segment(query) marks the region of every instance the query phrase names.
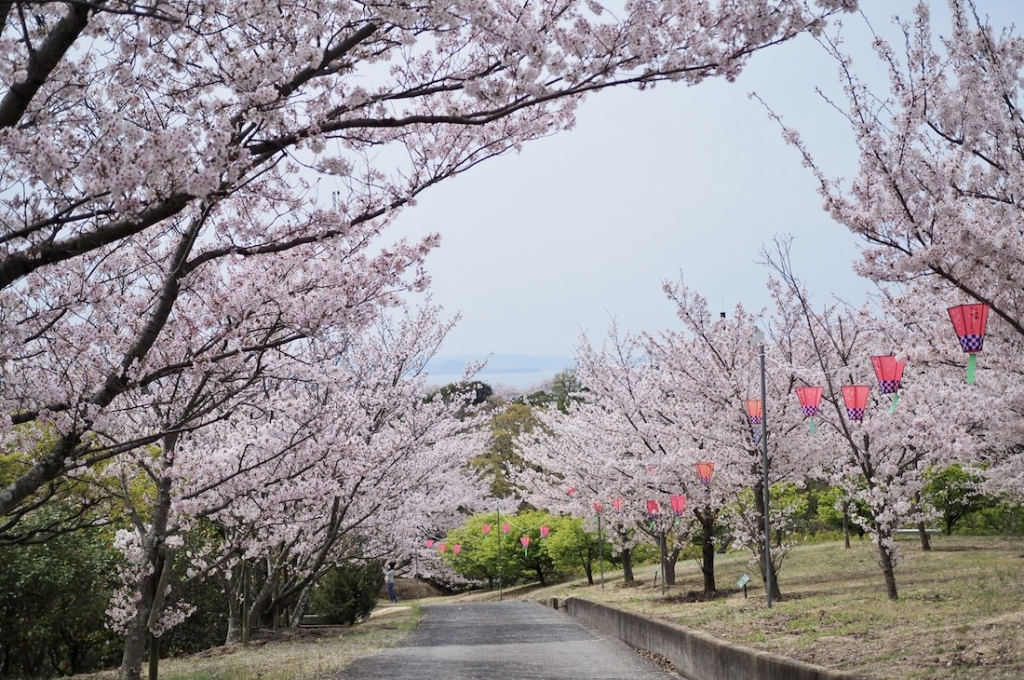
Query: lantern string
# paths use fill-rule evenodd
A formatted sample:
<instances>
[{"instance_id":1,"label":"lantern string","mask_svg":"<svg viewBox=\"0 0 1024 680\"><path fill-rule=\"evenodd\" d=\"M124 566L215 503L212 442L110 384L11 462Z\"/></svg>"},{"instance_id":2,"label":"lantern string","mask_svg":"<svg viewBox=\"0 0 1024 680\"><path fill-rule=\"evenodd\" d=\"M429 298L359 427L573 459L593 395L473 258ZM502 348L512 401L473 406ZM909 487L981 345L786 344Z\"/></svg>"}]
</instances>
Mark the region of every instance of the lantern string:
<instances>
[{"instance_id":1,"label":"lantern string","mask_svg":"<svg viewBox=\"0 0 1024 680\"><path fill-rule=\"evenodd\" d=\"M898 405L899 401L899 393L894 391L892 400L891 405L888 412L891 414L895 411Z\"/></svg>"},{"instance_id":2,"label":"lantern string","mask_svg":"<svg viewBox=\"0 0 1024 680\"><path fill-rule=\"evenodd\" d=\"M968 362L966 382L969 384L973 384L975 381L975 374L977 355L976 353L970 353Z\"/></svg>"}]
</instances>

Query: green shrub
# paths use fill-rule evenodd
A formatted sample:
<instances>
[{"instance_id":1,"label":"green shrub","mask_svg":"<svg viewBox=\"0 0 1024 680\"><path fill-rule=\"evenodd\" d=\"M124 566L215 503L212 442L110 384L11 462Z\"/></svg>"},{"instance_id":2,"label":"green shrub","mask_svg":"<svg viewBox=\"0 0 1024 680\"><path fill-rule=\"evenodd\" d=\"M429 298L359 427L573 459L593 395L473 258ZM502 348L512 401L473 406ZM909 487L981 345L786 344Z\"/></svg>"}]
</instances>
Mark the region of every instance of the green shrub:
<instances>
[{"instance_id":1,"label":"green shrub","mask_svg":"<svg viewBox=\"0 0 1024 680\"><path fill-rule=\"evenodd\" d=\"M362 564L347 563L337 566L320 579L314 588L310 600L310 612L336 623L346 623L350 625L369 616L376 605L383 582L382 563L377 560Z\"/></svg>"}]
</instances>

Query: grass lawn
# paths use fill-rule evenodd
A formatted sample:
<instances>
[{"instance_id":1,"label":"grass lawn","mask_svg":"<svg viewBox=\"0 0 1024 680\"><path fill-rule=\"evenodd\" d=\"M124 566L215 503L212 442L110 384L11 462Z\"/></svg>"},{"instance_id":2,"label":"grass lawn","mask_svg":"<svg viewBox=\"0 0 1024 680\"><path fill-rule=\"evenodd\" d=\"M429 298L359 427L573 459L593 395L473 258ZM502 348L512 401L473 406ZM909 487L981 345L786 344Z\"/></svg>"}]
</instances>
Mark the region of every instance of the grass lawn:
<instances>
[{"instance_id":1,"label":"grass lawn","mask_svg":"<svg viewBox=\"0 0 1024 680\"><path fill-rule=\"evenodd\" d=\"M371 619L355 626L323 627L281 631L255 640L249 648L236 645L214 648L189 657L160 660L159 680L318 680L332 676L355 659L395 645L411 631L421 616L419 604L413 603L406 607L379 606ZM117 677L117 671L75 676L78 680L111 680ZM143 678L147 677L147 668L144 664L142 671Z\"/></svg>"},{"instance_id":2,"label":"grass lawn","mask_svg":"<svg viewBox=\"0 0 1024 680\"><path fill-rule=\"evenodd\" d=\"M1017 680L1024 678L1024 540L998 537L933 537L931 552L923 552L916 540L900 541L904 559L896 573L900 599L892 603L886 598L883 578L875 560L876 550L869 541L857 542L847 551L840 542L801 545L788 554L778 577L783 598L767 610L760 574L744 552L716 556L716 586L728 595L708 602L693 602L693 593L704 588L698 564L690 562L677 564L677 585L668 588L665 598L652 582L655 565L634 569L638 583L628 587L621 582L621 572L606 574L605 589L578 581L531 592L529 598L577 596L655 615L744 645L835 668L853 670L892 680L948 679ZM750 574L749 599L735 585L743 573Z\"/></svg>"}]
</instances>

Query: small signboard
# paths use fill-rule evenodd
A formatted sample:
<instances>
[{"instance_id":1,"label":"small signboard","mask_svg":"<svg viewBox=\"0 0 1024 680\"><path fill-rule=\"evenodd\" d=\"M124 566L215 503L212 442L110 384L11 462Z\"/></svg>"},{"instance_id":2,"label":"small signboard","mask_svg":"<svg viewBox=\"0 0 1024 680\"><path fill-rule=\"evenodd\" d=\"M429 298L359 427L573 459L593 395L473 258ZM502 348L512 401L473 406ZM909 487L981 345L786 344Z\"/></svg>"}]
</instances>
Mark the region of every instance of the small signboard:
<instances>
[{"instance_id":1,"label":"small signboard","mask_svg":"<svg viewBox=\"0 0 1024 680\"><path fill-rule=\"evenodd\" d=\"M750 580L750 576L747 574L743 574L737 583L737 587L741 588L747 585Z\"/></svg>"}]
</instances>

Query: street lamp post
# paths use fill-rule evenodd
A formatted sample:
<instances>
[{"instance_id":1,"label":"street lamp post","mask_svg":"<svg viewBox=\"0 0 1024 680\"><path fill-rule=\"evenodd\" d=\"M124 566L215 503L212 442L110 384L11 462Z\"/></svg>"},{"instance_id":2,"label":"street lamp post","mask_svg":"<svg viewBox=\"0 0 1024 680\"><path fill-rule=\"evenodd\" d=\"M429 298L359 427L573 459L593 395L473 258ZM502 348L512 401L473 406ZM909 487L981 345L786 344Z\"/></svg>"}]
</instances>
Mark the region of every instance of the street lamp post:
<instances>
[{"instance_id":1,"label":"street lamp post","mask_svg":"<svg viewBox=\"0 0 1024 680\"><path fill-rule=\"evenodd\" d=\"M601 516L602 508L600 502L594 502L593 505L597 517L599 538L599 563L600 571L601 589L604 590L603 550L602 514Z\"/></svg>"},{"instance_id":2,"label":"street lamp post","mask_svg":"<svg viewBox=\"0 0 1024 680\"><path fill-rule=\"evenodd\" d=\"M762 340L759 347L761 391L762 403L761 436L763 478L765 549L765 567L766 599L768 608L772 608L772 566L770 541L771 537L769 508L770 504L769 470L767 432L766 381L765 358L765 347L762 334Z\"/></svg>"}]
</instances>

